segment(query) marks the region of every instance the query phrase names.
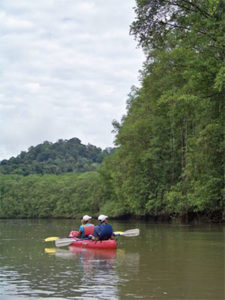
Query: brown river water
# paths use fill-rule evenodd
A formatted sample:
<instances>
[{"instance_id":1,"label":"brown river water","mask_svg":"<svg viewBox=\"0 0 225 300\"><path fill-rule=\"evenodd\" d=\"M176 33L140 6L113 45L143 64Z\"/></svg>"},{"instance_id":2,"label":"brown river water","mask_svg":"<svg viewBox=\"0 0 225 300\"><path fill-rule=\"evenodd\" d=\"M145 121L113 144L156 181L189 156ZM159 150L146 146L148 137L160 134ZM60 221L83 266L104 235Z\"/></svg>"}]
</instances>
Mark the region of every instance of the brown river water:
<instances>
[{"instance_id":1,"label":"brown river water","mask_svg":"<svg viewBox=\"0 0 225 300\"><path fill-rule=\"evenodd\" d=\"M141 221L111 221L114 231L124 231L128 229L139 228L141 234L137 237L117 237L118 248L114 251L103 251L83 249L72 247L55 248L54 242L43 242L46 237L55 236L66 237L70 230L79 228L79 221L69 220L0 220L0 300L25 300L29 299L36 300L48 298L57 300L66 299L155 299L181 299L196 300L200 299L221 300L225 299L225 254L224 249L225 241L224 237L225 225L190 225L158 224Z\"/></svg>"}]
</instances>

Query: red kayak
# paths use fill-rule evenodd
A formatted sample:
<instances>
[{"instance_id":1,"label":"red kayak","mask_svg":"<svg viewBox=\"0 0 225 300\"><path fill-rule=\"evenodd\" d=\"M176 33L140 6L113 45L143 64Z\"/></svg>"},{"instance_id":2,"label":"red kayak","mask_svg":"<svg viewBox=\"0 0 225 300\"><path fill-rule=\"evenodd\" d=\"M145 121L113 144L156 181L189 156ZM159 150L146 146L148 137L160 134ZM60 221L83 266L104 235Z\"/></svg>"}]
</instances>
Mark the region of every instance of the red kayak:
<instances>
[{"instance_id":1,"label":"red kayak","mask_svg":"<svg viewBox=\"0 0 225 300\"><path fill-rule=\"evenodd\" d=\"M71 244L71 246L81 247L85 248L98 249L115 249L117 248L117 244L116 241L111 239L107 240L99 241L95 241L87 239L81 239L76 237L77 231L71 231L69 235L70 238L75 240Z\"/></svg>"}]
</instances>

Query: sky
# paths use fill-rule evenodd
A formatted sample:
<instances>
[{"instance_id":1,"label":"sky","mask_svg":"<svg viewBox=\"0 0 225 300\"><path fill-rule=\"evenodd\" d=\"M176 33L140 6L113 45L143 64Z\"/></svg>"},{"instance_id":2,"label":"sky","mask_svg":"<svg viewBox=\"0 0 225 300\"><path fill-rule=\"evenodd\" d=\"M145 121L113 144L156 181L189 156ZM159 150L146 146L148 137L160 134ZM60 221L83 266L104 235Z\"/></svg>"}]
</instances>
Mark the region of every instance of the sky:
<instances>
[{"instance_id":1,"label":"sky","mask_svg":"<svg viewBox=\"0 0 225 300\"><path fill-rule=\"evenodd\" d=\"M112 120L120 121L126 111L126 102L132 85L139 86L139 72L144 61L144 55L141 49L137 47L137 43L129 33L129 28L135 17L134 10L135 0L40 0L36 1L26 0L1 0L0 5L0 160L19 155L21 151L27 151L30 146L35 146L45 141L54 142L60 139L80 138L82 144L91 144L103 149L114 146L114 140Z\"/></svg>"}]
</instances>

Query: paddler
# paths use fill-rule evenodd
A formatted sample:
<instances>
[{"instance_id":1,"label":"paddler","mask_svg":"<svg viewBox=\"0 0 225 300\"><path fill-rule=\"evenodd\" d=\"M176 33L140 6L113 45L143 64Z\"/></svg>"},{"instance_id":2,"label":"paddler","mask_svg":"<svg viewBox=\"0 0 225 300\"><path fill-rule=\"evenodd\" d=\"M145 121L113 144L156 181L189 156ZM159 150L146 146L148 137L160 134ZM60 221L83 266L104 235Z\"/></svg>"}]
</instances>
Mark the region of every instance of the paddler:
<instances>
[{"instance_id":1,"label":"paddler","mask_svg":"<svg viewBox=\"0 0 225 300\"><path fill-rule=\"evenodd\" d=\"M82 225L79 227L79 231L78 232L77 237L81 238L85 238L93 235L94 231L94 227L95 227L94 225L90 223L90 221L92 218L91 216L85 215L84 215L81 221Z\"/></svg>"},{"instance_id":2,"label":"paddler","mask_svg":"<svg viewBox=\"0 0 225 300\"><path fill-rule=\"evenodd\" d=\"M93 238L95 241L102 240L114 239L113 233L113 229L112 225L107 223L108 216L103 215L99 215L98 219L100 223L99 225L95 226L93 236Z\"/></svg>"}]
</instances>

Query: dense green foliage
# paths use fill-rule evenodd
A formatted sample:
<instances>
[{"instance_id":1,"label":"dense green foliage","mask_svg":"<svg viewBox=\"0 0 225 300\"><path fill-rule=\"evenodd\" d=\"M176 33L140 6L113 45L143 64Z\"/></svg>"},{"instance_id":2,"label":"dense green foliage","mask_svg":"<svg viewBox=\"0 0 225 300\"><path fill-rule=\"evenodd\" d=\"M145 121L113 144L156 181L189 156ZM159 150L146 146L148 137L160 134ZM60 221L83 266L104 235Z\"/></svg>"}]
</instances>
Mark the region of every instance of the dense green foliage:
<instances>
[{"instance_id":1,"label":"dense green foliage","mask_svg":"<svg viewBox=\"0 0 225 300\"><path fill-rule=\"evenodd\" d=\"M81 144L81 141L77 138L73 138L69 140L60 140L54 144L47 141L34 147L30 147L27 152L23 151L17 157L13 157L8 160L2 160L0 163L0 174L17 174L21 175L38 174L61 174L67 172L73 172L78 173L96 170L98 166L106 156L108 156L113 149L109 148L102 150L90 144L86 145Z\"/></svg>"},{"instance_id":2,"label":"dense green foliage","mask_svg":"<svg viewBox=\"0 0 225 300\"><path fill-rule=\"evenodd\" d=\"M80 216L85 213L95 214L99 209L99 203L102 202L105 197L104 187L102 186L99 174L96 172L87 172L79 175L69 173L61 175L31 175L27 176L15 175L4 175L0 176L0 217L73 217Z\"/></svg>"},{"instance_id":3,"label":"dense green foliage","mask_svg":"<svg viewBox=\"0 0 225 300\"><path fill-rule=\"evenodd\" d=\"M225 135L225 103L224 99L225 67L224 61L225 49L224 38L225 20L224 1L215 0L207 1L189 1L137 0L136 19L131 26L131 30L145 51L147 59L142 74L142 85L140 89L133 88L128 101L127 114L120 123L115 121L116 143L119 147L112 157L104 161L103 169L114 192L113 196L115 200L111 208L115 215L126 214L146 215L175 214L184 215L193 212L211 213L217 211L222 215L224 211L225 193L224 183L225 157L224 139Z\"/></svg>"},{"instance_id":4,"label":"dense green foliage","mask_svg":"<svg viewBox=\"0 0 225 300\"><path fill-rule=\"evenodd\" d=\"M225 54L225 3L221 0L136 0L137 6L135 10L137 17L130 29L147 56L141 75L141 88L132 88L127 104L127 113L120 122L114 121L117 148L109 157L107 152L90 145L85 148L77 138L66 142L60 141L55 144L46 143L29 149L28 153L22 152L19 157L1 162L0 172L7 173L27 174L38 173L42 174L47 173L82 172L95 169L95 163L101 163L97 172L88 172L81 175L69 174L57 175L30 175L25 177L17 175L0 175L0 216L5 217L13 216L40 217L52 216L57 217L70 217L83 213L94 214L100 212L116 217L127 215L186 215L194 213L219 215L219 220L225 219L225 66L224 58Z\"/></svg>"}]
</instances>

